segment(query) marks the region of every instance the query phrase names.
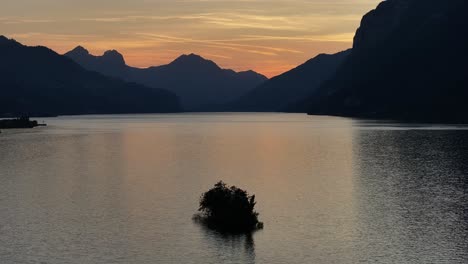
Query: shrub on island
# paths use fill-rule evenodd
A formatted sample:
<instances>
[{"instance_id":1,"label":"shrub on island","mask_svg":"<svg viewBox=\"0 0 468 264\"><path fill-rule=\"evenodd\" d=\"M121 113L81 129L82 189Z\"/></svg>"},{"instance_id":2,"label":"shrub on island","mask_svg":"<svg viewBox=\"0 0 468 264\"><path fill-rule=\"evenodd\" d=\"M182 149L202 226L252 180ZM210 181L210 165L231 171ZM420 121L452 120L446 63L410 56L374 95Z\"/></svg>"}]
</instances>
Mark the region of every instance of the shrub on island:
<instances>
[{"instance_id":1,"label":"shrub on island","mask_svg":"<svg viewBox=\"0 0 468 264\"><path fill-rule=\"evenodd\" d=\"M258 221L258 214L254 209L256 203L255 200L255 195L249 195L247 191L241 189L234 186L228 187L224 182L220 181L211 189L200 197L200 205L199 210L201 213L197 218L209 227L215 229L226 232L249 232L263 228L263 223Z\"/></svg>"}]
</instances>

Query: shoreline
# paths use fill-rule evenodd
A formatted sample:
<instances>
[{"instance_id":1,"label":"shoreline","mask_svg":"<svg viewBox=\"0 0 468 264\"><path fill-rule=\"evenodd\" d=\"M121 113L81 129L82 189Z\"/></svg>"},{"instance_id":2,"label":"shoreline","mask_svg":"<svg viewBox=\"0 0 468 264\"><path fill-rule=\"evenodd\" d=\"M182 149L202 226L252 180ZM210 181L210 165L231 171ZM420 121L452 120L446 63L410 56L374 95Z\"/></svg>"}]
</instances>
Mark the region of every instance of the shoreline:
<instances>
[{"instance_id":1,"label":"shoreline","mask_svg":"<svg viewBox=\"0 0 468 264\"><path fill-rule=\"evenodd\" d=\"M7 119L0 119L0 129L19 129L32 128L40 126L46 126L46 124L39 124L38 121L34 120L30 120L30 118L28 117L19 117L21 118Z\"/></svg>"}]
</instances>

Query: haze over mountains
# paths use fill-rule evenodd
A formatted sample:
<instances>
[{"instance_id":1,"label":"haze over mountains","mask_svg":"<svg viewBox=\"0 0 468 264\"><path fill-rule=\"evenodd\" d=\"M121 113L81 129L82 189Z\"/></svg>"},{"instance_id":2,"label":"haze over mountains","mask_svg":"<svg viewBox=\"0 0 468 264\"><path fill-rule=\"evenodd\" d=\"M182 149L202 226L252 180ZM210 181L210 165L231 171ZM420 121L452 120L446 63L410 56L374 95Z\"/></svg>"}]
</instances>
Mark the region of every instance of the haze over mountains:
<instances>
[{"instance_id":1,"label":"haze over mountains","mask_svg":"<svg viewBox=\"0 0 468 264\"><path fill-rule=\"evenodd\" d=\"M121 54L114 50L107 51L101 56L95 56L90 54L84 47L79 46L71 51L66 53L65 56L69 57L87 69L107 75L142 84L151 87L160 87L176 93L180 98L182 104L186 110L211 110L213 107L227 103L234 100L266 81L266 77L253 71L239 72L223 69L211 61L194 54L180 56L172 62L166 65L152 67L144 69L137 68L126 65L124 58Z\"/></svg>"},{"instance_id":2,"label":"haze over mountains","mask_svg":"<svg viewBox=\"0 0 468 264\"><path fill-rule=\"evenodd\" d=\"M353 49L349 57L338 70L334 77L329 80L314 94L297 106L302 111L307 111L311 114L318 114L414 120L440 122L464 122L468 121L468 8L468 1L464 0L441 1L437 0L389 0L382 3L374 10L365 15L354 39Z\"/></svg>"},{"instance_id":3,"label":"haze over mountains","mask_svg":"<svg viewBox=\"0 0 468 264\"><path fill-rule=\"evenodd\" d=\"M127 83L118 79L107 77L98 73L87 71L71 60L45 47L28 47L0 35L0 115L6 116L31 115L97 114L120 113L139 113L176 112L181 110L177 96L165 90L146 87L142 85L131 83Z\"/></svg>"}]
</instances>

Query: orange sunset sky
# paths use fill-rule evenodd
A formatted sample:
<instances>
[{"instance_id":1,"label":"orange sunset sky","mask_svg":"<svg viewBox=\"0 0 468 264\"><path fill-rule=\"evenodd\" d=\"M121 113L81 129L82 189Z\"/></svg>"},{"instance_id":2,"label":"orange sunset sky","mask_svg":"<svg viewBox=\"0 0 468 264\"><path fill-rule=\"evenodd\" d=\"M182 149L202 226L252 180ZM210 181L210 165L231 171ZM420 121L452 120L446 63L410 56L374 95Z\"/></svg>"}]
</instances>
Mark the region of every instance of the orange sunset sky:
<instances>
[{"instance_id":1,"label":"orange sunset sky","mask_svg":"<svg viewBox=\"0 0 468 264\"><path fill-rule=\"evenodd\" d=\"M332 53L352 47L352 39L363 15L377 5L381 0L186 0L13 0L0 0L0 33L28 45L44 45L60 53L68 51L78 45L82 45L95 55L101 55L105 50L115 49L123 54L128 64L132 66L143 67L166 64L182 54L195 53L214 61L223 68L231 68L238 71L252 69L270 77L277 75L298 65L320 53Z\"/></svg>"}]
</instances>

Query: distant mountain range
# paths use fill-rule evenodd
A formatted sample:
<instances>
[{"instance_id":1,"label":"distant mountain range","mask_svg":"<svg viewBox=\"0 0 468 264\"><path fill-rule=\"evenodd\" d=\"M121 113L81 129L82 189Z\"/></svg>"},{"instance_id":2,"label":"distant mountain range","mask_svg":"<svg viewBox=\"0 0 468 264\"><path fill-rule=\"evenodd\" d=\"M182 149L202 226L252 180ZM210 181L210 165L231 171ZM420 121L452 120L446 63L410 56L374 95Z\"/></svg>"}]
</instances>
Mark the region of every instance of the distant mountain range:
<instances>
[{"instance_id":1,"label":"distant mountain range","mask_svg":"<svg viewBox=\"0 0 468 264\"><path fill-rule=\"evenodd\" d=\"M62 56L44 47L27 47L4 37L0 37L0 92L0 115L24 113L63 114L153 112L171 112L180 110L176 93L187 111L277 111L306 112L312 114L435 122L468 122L468 24L468 0L387 0L363 17L360 28L356 32L352 49L331 55L322 54L291 70L270 80L260 74L250 71L237 73L231 70L222 69L213 62L194 54L181 56L167 65L141 69L128 66L121 54L114 50L108 51L101 56L93 56L84 48L78 47Z\"/></svg>"},{"instance_id":2,"label":"distant mountain range","mask_svg":"<svg viewBox=\"0 0 468 264\"><path fill-rule=\"evenodd\" d=\"M252 71L238 72L231 70L222 69L212 61L203 58L195 54L183 55L166 65L151 67L143 69L127 66L123 56L115 50L107 51L101 56L95 56L90 54L84 47L79 46L68 53L64 54L88 70L95 71L110 76L142 84L151 87L160 87L176 93L180 98L182 104L186 110L196 111L197 110L207 110L209 111L218 106L234 100L253 89L267 80L265 76Z\"/></svg>"},{"instance_id":3,"label":"distant mountain range","mask_svg":"<svg viewBox=\"0 0 468 264\"><path fill-rule=\"evenodd\" d=\"M129 83L97 73L86 70L71 60L45 47L28 47L0 35L0 116L10 116L29 115L33 116L44 115L89 114L134 113L176 112L181 110L177 96L169 91L147 87L133 83Z\"/></svg>"},{"instance_id":4,"label":"distant mountain range","mask_svg":"<svg viewBox=\"0 0 468 264\"><path fill-rule=\"evenodd\" d=\"M333 55L321 54L301 65L289 71L267 81L256 88L248 92L237 100L230 104L227 108L233 111L270 112L281 111L287 109L290 105L295 103L308 97L326 81L333 76L337 69L349 55L350 49Z\"/></svg>"},{"instance_id":5,"label":"distant mountain range","mask_svg":"<svg viewBox=\"0 0 468 264\"><path fill-rule=\"evenodd\" d=\"M317 114L438 122L468 122L468 1L464 0L388 0L383 2L374 10L365 15L355 36L353 50L331 79L323 84L312 96L296 105L296 111L307 111L311 114Z\"/></svg>"}]
</instances>

